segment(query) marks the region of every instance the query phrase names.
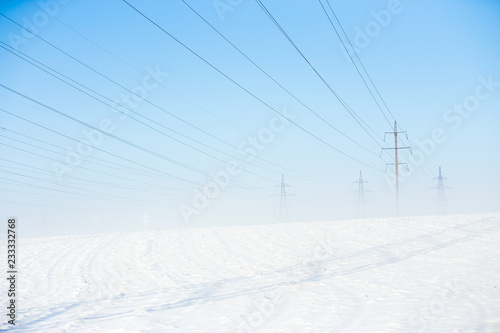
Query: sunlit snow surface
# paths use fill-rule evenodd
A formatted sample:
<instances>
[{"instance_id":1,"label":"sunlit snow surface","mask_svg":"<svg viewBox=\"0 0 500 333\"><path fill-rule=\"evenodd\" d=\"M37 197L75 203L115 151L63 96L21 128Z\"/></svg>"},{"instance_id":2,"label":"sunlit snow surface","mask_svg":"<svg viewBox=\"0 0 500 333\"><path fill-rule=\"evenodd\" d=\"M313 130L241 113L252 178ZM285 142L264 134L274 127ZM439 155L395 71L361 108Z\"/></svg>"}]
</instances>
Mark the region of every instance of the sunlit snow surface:
<instances>
[{"instance_id":1,"label":"sunlit snow surface","mask_svg":"<svg viewBox=\"0 0 500 333\"><path fill-rule=\"evenodd\" d=\"M500 332L500 214L378 219L230 227L211 227L185 230L19 239L18 315L16 328L5 324L5 313L0 329L24 332ZM6 280L2 279L2 294L6 295ZM6 309L5 296L1 308Z\"/></svg>"}]
</instances>

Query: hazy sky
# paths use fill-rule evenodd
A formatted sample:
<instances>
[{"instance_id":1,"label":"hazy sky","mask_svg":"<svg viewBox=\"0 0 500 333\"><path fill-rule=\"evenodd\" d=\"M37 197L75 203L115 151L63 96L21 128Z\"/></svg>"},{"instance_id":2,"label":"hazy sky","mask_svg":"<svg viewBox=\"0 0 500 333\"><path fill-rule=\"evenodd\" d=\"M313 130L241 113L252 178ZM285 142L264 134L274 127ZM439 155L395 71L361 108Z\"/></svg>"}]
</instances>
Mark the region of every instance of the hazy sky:
<instances>
[{"instance_id":1,"label":"hazy sky","mask_svg":"<svg viewBox=\"0 0 500 333\"><path fill-rule=\"evenodd\" d=\"M393 151L380 148L394 148L394 136L383 133L393 131L394 119L400 124L399 144L413 149L399 151L400 162L407 162L409 169L400 168L401 216L436 213L435 178L441 165L446 181L449 213L498 212L500 189L498 144L500 140L500 1L415 1L261 1L287 38L255 0L192 1L90 1L44 0L36 1L3 1L0 7L0 88L1 216L18 216L23 233L33 236L67 233L144 230L144 220L154 229L276 222L279 212L281 174L287 183L289 213L291 221L326 220L356 217L355 182L362 170L365 183L368 216L391 216L395 214L393 171ZM205 184L209 184L210 208L203 201ZM331 22L350 51L346 52ZM349 53L362 74L358 74Z\"/></svg>"}]
</instances>

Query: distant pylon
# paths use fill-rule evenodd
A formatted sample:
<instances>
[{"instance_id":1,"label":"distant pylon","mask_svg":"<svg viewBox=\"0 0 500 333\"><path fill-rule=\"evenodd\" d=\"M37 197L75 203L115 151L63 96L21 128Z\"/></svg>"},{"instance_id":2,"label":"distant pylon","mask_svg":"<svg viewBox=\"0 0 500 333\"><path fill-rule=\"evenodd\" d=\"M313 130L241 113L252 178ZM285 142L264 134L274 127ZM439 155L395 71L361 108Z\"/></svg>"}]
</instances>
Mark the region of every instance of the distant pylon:
<instances>
[{"instance_id":1,"label":"distant pylon","mask_svg":"<svg viewBox=\"0 0 500 333\"><path fill-rule=\"evenodd\" d=\"M280 187L280 194L274 195L276 196L280 195L280 207L279 218L279 222L289 222L289 217L287 200L287 196L291 196L294 194L287 193L286 188L291 186L285 183L284 179L284 175L282 173L282 178L281 183L275 186L276 187Z\"/></svg>"},{"instance_id":2,"label":"distant pylon","mask_svg":"<svg viewBox=\"0 0 500 333\"><path fill-rule=\"evenodd\" d=\"M142 216L142 224L144 228L144 231L149 231L149 226L151 222L150 221L150 216L145 210Z\"/></svg>"},{"instance_id":3,"label":"distant pylon","mask_svg":"<svg viewBox=\"0 0 500 333\"><path fill-rule=\"evenodd\" d=\"M363 181L361 169L359 175L359 180L352 182L359 185L355 192L357 195L357 217L367 217L366 208L365 192L369 192L364 188L364 184L369 182L364 180Z\"/></svg>"},{"instance_id":4,"label":"distant pylon","mask_svg":"<svg viewBox=\"0 0 500 333\"><path fill-rule=\"evenodd\" d=\"M205 183L205 187L203 189L203 193L205 196L205 209L208 211L210 208L210 187L208 187L208 178L207 176L207 181Z\"/></svg>"},{"instance_id":5,"label":"distant pylon","mask_svg":"<svg viewBox=\"0 0 500 333\"><path fill-rule=\"evenodd\" d=\"M439 168L439 172L438 176L439 177L433 178L438 181L437 185L431 188L437 190L436 203L436 210L437 214L446 214L447 212L446 202L445 189L450 189L450 187L445 186L443 180L448 179L442 176L441 165Z\"/></svg>"},{"instance_id":6,"label":"distant pylon","mask_svg":"<svg viewBox=\"0 0 500 333\"><path fill-rule=\"evenodd\" d=\"M210 209L210 190L209 186L208 177L206 179L206 183L204 187L204 210L208 213Z\"/></svg>"}]
</instances>

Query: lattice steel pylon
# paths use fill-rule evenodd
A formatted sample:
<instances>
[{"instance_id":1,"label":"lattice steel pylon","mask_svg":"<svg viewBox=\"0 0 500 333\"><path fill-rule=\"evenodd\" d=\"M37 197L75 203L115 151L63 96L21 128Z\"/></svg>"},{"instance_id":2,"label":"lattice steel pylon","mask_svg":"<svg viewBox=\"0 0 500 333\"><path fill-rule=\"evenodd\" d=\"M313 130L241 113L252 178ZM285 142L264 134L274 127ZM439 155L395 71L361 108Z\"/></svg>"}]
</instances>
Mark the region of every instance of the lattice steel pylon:
<instances>
[{"instance_id":1,"label":"lattice steel pylon","mask_svg":"<svg viewBox=\"0 0 500 333\"><path fill-rule=\"evenodd\" d=\"M437 190L436 203L436 210L437 214L446 214L447 212L445 189L450 189L450 187L444 185L444 180L448 178L446 178L442 176L441 165L439 168L439 172L438 177L437 177L433 179L437 180L437 185L431 188Z\"/></svg>"},{"instance_id":2,"label":"lattice steel pylon","mask_svg":"<svg viewBox=\"0 0 500 333\"><path fill-rule=\"evenodd\" d=\"M207 215L210 209L210 190L208 178L207 176L205 185L203 189L204 199L204 210L206 211Z\"/></svg>"},{"instance_id":3,"label":"lattice steel pylon","mask_svg":"<svg viewBox=\"0 0 500 333\"><path fill-rule=\"evenodd\" d=\"M279 222L289 222L289 216L287 200L287 196L293 196L293 194L287 193L286 188L291 186L287 184L286 184L284 180L284 176L282 173L282 178L281 183L275 186L276 187L280 187L280 194L276 194L275 196L280 196L280 207L279 218Z\"/></svg>"},{"instance_id":4,"label":"lattice steel pylon","mask_svg":"<svg viewBox=\"0 0 500 333\"><path fill-rule=\"evenodd\" d=\"M142 224L145 232L149 231L149 226L151 222L150 221L150 216L145 210L142 216Z\"/></svg>"},{"instance_id":5,"label":"lattice steel pylon","mask_svg":"<svg viewBox=\"0 0 500 333\"><path fill-rule=\"evenodd\" d=\"M354 192L356 193L357 197L357 217L367 217L366 208L365 192L370 192L366 190L365 191L364 184L369 182L364 180L363 181L361 169L359 175L359 180L353 182L354 184L358 184L358 188Z\"/></svg>"}]
</instances>

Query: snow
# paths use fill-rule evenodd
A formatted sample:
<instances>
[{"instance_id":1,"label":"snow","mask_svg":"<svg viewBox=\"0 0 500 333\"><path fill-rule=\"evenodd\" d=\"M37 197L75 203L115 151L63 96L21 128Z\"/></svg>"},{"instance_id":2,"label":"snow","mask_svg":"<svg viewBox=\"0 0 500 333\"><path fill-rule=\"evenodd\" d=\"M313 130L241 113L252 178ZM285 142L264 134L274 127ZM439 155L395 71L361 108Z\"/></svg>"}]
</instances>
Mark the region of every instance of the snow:
<instances>
[{"instance_id":1,"label":"snow","mask_svg":"<svg viewBox=\"0 0 500 333\"><path fill-rule=\"evenodd\" d=\"M3 322L0 330L26 332L358 332L500 332L500 214L481 214L356 220L247 226L219 227L127 233L19 239L18 324L14 327ZM2 290L7 290L7 282L3 279Z\"/></svg>"}]
</instances>

